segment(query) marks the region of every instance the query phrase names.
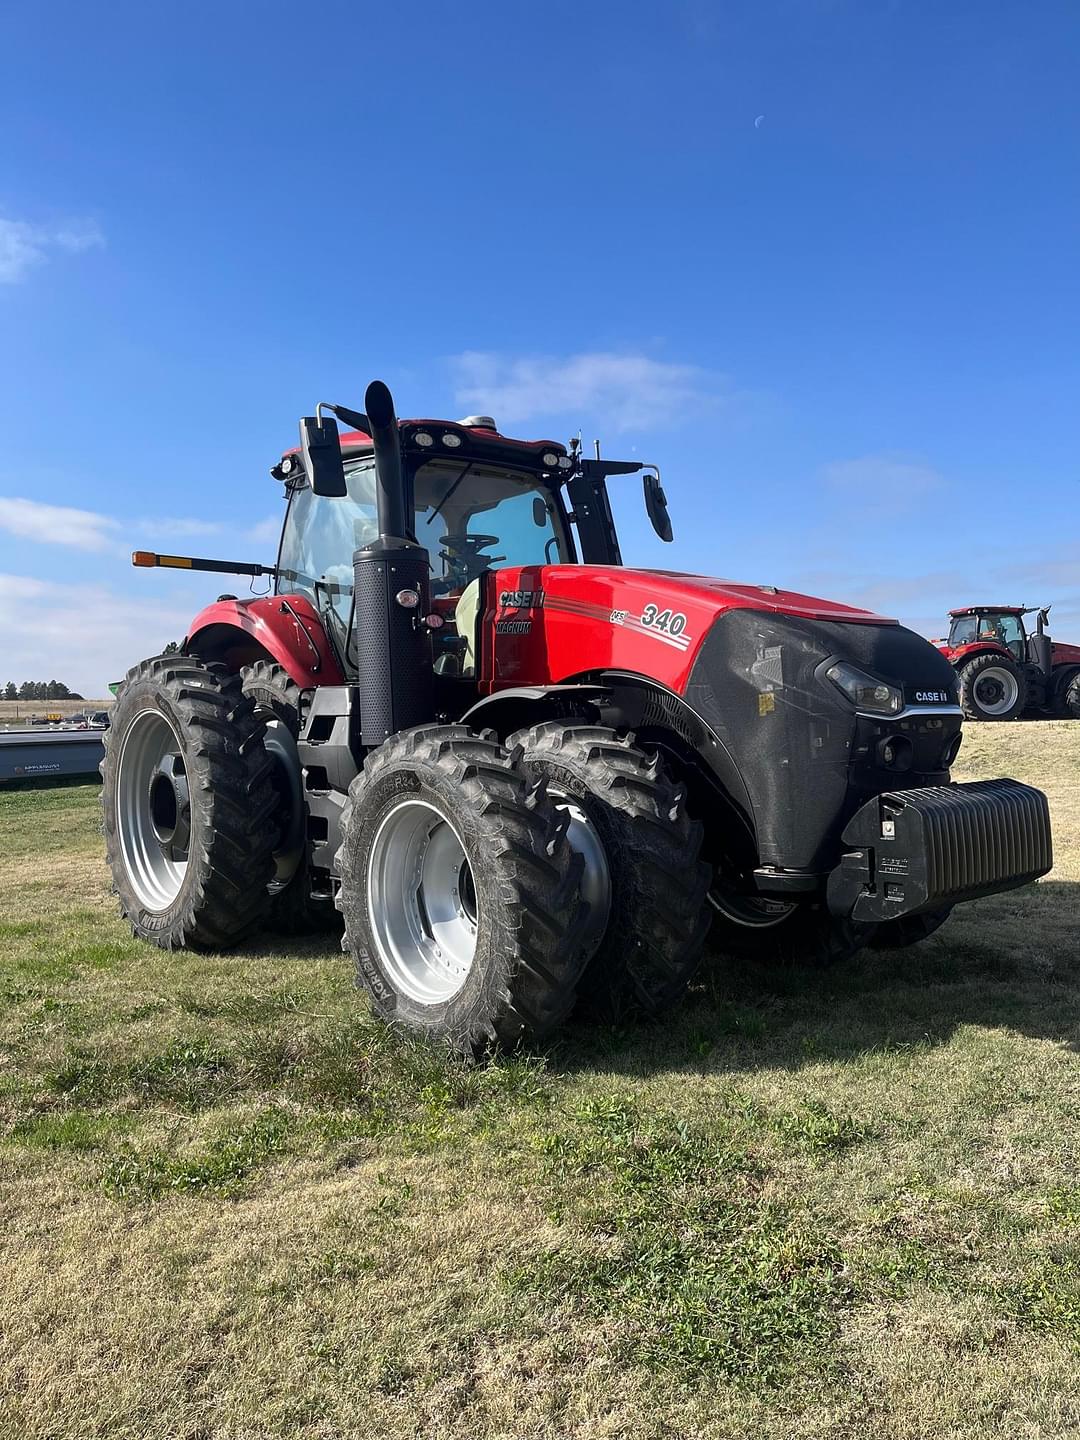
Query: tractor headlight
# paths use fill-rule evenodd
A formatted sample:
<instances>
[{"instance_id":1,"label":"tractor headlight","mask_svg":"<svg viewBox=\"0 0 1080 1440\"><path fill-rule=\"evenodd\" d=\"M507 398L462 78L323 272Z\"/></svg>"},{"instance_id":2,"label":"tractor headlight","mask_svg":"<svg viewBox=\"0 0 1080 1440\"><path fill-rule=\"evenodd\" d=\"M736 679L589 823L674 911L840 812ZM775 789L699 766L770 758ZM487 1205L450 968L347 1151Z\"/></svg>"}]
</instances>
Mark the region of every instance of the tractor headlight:
<instances>
[{"instance_id":1,"label":"tractor headlight","mask_svg":"<svg viewBox=\"0 0 1080 1440\"><path fill-rule=\"evenodd\" d=\"M557 468L559 459L557 453L553 452L546 452L541 455L542 462L546 469L551 470Z\"/></svg>"},{"instance_id":2,"label":"tractor headlight","mask_svg":"<svg viewBox=\"0 0 1080 1440\"><path fill-rule=\"evenodd\" d=\"M876 677L845 661L836 661L825 671L826 675L849 699L860 710L883 714L897 714L904 709L904 698L900 689Z\"/></svg>"}]
</instances>

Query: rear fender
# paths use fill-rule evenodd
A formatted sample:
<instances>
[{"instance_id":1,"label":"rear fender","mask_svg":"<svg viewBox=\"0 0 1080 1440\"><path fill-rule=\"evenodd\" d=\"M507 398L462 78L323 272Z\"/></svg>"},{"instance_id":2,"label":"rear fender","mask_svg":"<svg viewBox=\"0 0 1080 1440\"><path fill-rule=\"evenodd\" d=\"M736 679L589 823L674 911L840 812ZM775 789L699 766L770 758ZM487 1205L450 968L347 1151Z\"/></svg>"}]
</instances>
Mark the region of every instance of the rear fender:
<instances>
[{"instance_id":1,"label":"rear fender","mask_svg":"<svg viewBox=\"0 0 1080 1440\"><path fill-rule=\"evenodd\" d=\"M954 667L958 667L975 657L984 654L991 653L1010 661L1014 665L1018 663L1013 655L1004 646L991 642L972 642L966 645L942 651Z\"/></svg>"},{"instance_id":2,"label":"rear fender","mask_svg":"<svg viewBox=\"0 0 1080 1440\"><path fill-rule=\"evenodd\" d=\"M345 679L318 614L306 598L295 596L265 596L251 600L221 600L205 608L194 620L183 647L185 653L196 653L203 659L221 661L233 672L262 657L279 663L302 689L323 685L342 685Z\"/></svg>"}]
</instances>

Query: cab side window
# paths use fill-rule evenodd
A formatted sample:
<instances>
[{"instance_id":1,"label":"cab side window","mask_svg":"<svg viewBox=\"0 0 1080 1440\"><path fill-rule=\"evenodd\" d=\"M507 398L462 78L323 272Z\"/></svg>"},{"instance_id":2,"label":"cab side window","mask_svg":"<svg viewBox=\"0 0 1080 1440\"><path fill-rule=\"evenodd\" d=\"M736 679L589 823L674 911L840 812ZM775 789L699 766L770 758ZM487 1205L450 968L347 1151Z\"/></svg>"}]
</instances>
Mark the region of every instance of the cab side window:
<instances>
[{"instance_id":1,"label":"cab side window","mask_svg":"<svg viewBox=\"0 0 1080 1440\"><path fill-rule=\"evenodd\" d=\"M342 499L316 496L306 484L291 493L278 562L277 594L303 594L318 611L330 604L344 625L348 625L352 600L354 550L372 541L377 535L373 468L367 466L354 469L347 474L348 496Z\"/></svg>"}]
</instances>

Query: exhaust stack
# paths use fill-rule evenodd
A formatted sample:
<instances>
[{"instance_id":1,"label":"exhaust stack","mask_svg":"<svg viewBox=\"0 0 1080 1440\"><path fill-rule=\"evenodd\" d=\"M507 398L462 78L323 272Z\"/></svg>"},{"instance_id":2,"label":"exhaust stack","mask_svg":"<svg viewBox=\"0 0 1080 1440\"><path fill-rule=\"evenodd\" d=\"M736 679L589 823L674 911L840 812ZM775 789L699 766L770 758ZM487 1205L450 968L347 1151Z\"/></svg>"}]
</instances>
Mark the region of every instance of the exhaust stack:
<instances>
[{"instance_id":1,"label":"exhaust stack","mask_svg":"<svg viewBox=\"0 0 1080 1440\"><path fill-rule=\"evenodd\" d=\"M405 516L405 495L398 424L392 395L383 381L375 380L368 386L365 396L365 408L374 449L377 519L380 540L403 540L411 530Z\"/></svg>"},{"instance_id":2,"label":"exhaust stack","mask_svg":"<svg viewBox=\"0 0 1080 1440\"><path fill-rule=\"evenodd\" d=\"M378 538L354 552L354 637L360 706L362 745L376 747L397 732L432 720L434 713L433 675L430 637L424 618L430 611L429 552L409 537L412 519L408 516L399 430L393 399L386 384L374 380L366 390L365 405L374 452Z\"/></svg>"}]
</instances>

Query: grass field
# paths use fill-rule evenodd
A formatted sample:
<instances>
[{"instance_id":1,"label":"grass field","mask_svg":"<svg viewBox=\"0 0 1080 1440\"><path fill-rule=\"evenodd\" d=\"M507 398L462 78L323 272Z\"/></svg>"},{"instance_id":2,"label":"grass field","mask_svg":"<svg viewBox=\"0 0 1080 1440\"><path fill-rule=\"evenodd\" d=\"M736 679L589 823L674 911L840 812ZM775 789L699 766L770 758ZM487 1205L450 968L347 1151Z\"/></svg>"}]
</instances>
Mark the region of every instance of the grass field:
<instances>
[{"instance_id":1,"label":"grass field","mask_svg":"<svg viewBox=\"0 0 1080 1440\"><path fill-rule=\"evenodd\" d=\"M116 916L103 871L95 785L0 794L0 1436L29 1440L122 1437L199 1440L251 1437L682 1437L1055 1437L1080 1433L1080 902L1080 723L970 727L961 778L1009 772L1050 792L1059 864L1042 884L963 909L925 946L821 974L779 974L710 962L688 1004L663 1027L569 1031L545 1052L466 1070L373 1024L341 955L268 937L233 956L165 955L132 942Z\"/></svg>"}]
</instances>

